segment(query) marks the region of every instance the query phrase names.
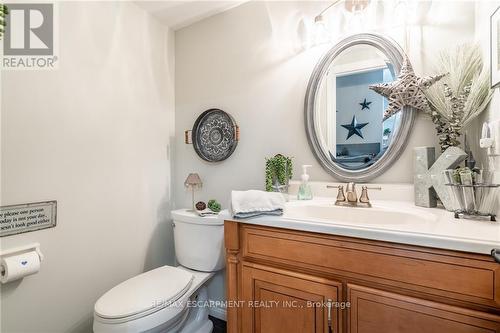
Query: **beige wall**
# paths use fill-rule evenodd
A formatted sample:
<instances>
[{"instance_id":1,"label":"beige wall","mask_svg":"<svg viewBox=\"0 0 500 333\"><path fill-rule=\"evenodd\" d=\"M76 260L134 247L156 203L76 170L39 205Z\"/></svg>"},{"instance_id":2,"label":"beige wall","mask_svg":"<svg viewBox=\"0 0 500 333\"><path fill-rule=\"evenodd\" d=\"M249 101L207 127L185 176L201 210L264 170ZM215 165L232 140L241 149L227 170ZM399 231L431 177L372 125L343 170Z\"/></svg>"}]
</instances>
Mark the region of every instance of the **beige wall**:
<instances>
[{"instance_id":1,"label":"beige wall","mask_svg":"<svg viewBox=\"0 0 500 333\"><path fill-rule=\"evenodd\" d=\"M173 261L173 250L169 214L171 203L171 162L168 155L168 147L174 134L174 35L136 5L123 2L60 2L60 67L53 71L14 71L2 73L1 134L1 205L47 200L58 200L58 224L56 228L1 238L2 249L38 241L45 256L40 273L3 286L1 290L1 332L87 332L91 330L93 306L99 296L114 285L143 271Z\"/></svg>"}]
</instances>

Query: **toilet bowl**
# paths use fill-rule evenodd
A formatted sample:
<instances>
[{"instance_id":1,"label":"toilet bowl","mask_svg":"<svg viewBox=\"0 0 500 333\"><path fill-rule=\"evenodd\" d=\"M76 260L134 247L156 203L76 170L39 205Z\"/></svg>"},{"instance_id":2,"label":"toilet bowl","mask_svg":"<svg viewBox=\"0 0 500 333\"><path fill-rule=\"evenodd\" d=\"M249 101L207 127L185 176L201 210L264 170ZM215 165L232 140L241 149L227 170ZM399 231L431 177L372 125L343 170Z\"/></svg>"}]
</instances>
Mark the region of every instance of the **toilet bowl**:
<instances>
[{"instance_id":1,"label":"toilet bowl","mask_svg":"<svg viewBox=\"0 0 500 333\"><path fill-rule=\"evenodd\" d=\"M123 282L111 289L98 299L94 308L94 319L93 330L97 333L179 332L184 333L208 333L212 331L213 325L208 318L209 308L205 306L208 300L206 283L216 272L224 267L223 220L217 217L200 217L196 214L187 210L177 210L172 212L176 258L181 266L163 266L136 276Z\"/></svg>"}]
</instances>

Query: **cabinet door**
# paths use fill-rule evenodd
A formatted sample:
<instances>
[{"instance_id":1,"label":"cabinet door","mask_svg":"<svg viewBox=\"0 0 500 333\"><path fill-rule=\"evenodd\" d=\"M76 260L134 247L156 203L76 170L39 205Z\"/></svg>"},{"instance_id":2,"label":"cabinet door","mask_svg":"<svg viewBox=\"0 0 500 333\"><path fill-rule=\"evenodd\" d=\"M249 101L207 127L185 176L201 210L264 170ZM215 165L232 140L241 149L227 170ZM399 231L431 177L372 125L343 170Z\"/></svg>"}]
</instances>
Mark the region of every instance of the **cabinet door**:
<instances>
[{"instance_id":1,"label":"cabinet door","mask_svg":"<svg viewBox=\"0 0 500 333\"><path fill-rule=\"evenodd\" d=\"M355 333L446 333L489 333L500 332L500 317L494 315L419 299L360 286L349 284L347 290L350 307L348 311L348 333Z\"/></svg>"},{"instance_id":2,"label":"cabinet door","mask_svg":"<svg viewBox=\"0 0 500 333\"><path fill-rule=\"evenodd\" d=\"M241 331L248 332L277 333L281 332L294 333L339 333L341 329L341 315L339 315L339 295L341 295L341 283L325 279L259 265L244 264L242 268L242 295L243 303L241 311Z\"/></svg>"}]
</instances>

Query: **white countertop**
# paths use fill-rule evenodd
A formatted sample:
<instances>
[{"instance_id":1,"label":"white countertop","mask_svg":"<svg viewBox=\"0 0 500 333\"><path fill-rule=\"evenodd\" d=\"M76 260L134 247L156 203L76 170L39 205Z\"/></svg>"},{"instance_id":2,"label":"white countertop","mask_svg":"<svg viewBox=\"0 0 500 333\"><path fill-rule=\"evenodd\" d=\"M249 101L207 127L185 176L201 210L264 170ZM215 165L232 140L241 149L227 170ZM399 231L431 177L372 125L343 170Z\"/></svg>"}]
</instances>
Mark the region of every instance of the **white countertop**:
<instances>
[{"instance_id":1,"label":"white countertop","mask_svg":"<svg viewBox=\"0 0 500 333\"><path fill-rule=\"evenodd\" d=\"M228 215L223 218L250 224L337 235L392 242L484 254L490 254L493 248L500 248L500 222L495 222L459 219L454 219L454 214L443 209L416 207L412 202L406 201L372 200L373 208L335 207L333 198L316 198L311 201L291 201L286 204L285 214L281 217L270 216L241 220L234 219ZM328 218L320 216L309 216L306 210L312 213L323 210L328 210L334 208L338 218ZM386 222L380 217L387 209L391 211L394 217L392 221ZM372 216L379 216L378 220Z\"/></svg>"}]
</instances>

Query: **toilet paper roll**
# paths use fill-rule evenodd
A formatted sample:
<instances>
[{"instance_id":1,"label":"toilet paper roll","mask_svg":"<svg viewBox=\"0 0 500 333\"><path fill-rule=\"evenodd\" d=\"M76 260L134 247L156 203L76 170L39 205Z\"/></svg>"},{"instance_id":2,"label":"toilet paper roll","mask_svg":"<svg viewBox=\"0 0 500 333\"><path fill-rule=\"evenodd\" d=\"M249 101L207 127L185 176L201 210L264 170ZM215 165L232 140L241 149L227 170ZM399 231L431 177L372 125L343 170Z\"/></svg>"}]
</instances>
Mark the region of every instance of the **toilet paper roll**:
<instances>
[{"instance_id":1,"label":"toilet paper roll","mask_svg":"<svg viewBox=\"0 0 500 333\"><path fill-rule=\"evenodd\" d=\"M1 275L0 282L5 283L19 279L20 279L26 276L34 274L38 272L40 268L40 257L36 251L33 251L24 253L10 256L2 257L0 264L1 268Z\"/></svg>"}]
</instances>

